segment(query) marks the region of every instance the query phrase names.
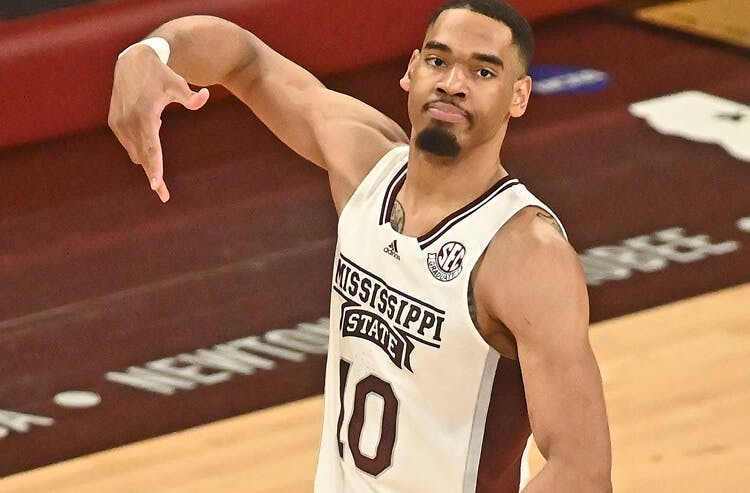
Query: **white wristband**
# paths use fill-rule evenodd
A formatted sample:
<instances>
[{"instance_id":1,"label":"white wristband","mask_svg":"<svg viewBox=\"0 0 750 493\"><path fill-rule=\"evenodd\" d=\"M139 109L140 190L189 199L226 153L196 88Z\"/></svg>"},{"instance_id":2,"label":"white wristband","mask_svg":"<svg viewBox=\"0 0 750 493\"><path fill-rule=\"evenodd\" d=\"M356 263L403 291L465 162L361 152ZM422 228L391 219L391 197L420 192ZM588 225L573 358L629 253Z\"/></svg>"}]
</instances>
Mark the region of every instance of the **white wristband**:
<instances>
[{"instance_id":1,"label":"white wristband","mask_svg":"<svg viewBox=\"0 0 750 493\"><path fill-rule=\"evenodd\" d=\"M118 59L120 58L132 48L139 45L145 45L151 47L163 64L167 64L170 54L170 46L166 39L159 37L151 37L135 43L129 46L118 55Z\"/></svg>"}]
</instances>

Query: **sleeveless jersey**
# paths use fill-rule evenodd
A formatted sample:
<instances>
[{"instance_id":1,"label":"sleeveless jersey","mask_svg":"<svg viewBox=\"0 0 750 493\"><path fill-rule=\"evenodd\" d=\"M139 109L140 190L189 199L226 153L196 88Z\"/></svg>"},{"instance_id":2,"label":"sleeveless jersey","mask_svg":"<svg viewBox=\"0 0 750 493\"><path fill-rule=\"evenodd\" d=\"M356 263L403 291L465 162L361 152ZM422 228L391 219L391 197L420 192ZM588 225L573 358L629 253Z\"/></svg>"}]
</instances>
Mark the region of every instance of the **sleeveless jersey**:
<instances>
[{"instance_id":1,"label":"sleeveless jersey","mask_svg":"<svg viewBox=\"0 0 750 493\"><path fill-rule=\"evenodd\" d=\"M408 147L397 147L386 154L359 185L340 215L333 273L330 340L326 370L324 424L315 485L316 493L444 493L471 492L515 493L519 492L522 457L530 431L519 363L499 355L479 334L469 314L467 295L471 271L497 231L520 209L532 205L550 211L516 179L506 176L483 195L446 218L422 237L408 237L393 230L389 222L390 212L407 173Z\"/></svg>"}]
</instances>

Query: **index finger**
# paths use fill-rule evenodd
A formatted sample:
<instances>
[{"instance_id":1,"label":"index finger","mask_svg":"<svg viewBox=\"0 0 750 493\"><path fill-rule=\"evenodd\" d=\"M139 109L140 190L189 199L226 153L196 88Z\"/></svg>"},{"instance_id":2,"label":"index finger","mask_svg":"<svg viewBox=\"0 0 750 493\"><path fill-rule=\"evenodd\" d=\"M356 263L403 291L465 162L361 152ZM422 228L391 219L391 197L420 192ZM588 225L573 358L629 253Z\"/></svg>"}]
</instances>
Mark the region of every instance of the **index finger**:
<instances>
[{"instance_id":1,"label":"index finger","mask_svg":"<svg viewBox=\"0 0 750 493\"><path fill-rule=\"evenodd\" d=\"M169 194L163 179L163 159L161 143L158 131L160 125L157 124L155 129L147 125L142 135L142 145L143 153L142 158L143 168L148 178L151 189L155 191L164 203L168 200Z\"/></svg>"},{"instance_id":2,"label":"index finger","mask_svg":"<svg viewBox=\"0 0 750 493\"><path fill-rule=\"evenodd\" d=\"M158 186L155 190L155 191L159 197L162 202L165 203L169 200L170 196L169 192L163 179L162 180L161 182Z\"/></svg>"}]
</instances>

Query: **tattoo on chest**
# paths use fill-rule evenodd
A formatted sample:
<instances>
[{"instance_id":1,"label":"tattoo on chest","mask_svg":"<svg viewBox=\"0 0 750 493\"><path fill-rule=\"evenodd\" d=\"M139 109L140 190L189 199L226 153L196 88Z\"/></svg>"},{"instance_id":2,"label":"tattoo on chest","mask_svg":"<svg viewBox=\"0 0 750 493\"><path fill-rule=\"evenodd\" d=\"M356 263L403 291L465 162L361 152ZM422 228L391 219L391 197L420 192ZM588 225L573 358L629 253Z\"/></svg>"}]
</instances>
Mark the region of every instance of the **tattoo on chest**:
<instances>
[{"instance_id":1,"label":"tattoo on chest","mask_svg":"<svg viewBox=\"0 0 750 493\"><path fill-rule=\"evenodd\" d=\"M390 221L391 227L397 232L401 233L404 231L405 221L405 212L403 207L398 200L396 200L391 212Z\"/></svg>"}]
</instances>

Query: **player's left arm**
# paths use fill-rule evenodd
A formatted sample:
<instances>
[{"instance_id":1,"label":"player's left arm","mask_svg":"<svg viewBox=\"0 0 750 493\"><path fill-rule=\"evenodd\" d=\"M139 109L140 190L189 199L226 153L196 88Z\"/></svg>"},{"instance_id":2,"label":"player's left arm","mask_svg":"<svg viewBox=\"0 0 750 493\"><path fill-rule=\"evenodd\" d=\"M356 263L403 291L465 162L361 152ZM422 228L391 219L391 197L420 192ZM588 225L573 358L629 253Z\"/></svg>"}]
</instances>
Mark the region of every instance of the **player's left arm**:
<instances>
[{"instance_id":1,"label":"player's left arm","mask_svg":"<svg viewBox=\"0 0 750 493\"><path fill-rule=\"evenodd\" d=\"M537 445L547 461L542 470L524 489L524 493L547 492L564 493L611 492L611 444L600 373L588 336L588 296L581 264L576 253L558 230L547 222L537 209L527 209L511 220L508 230L500 232L488 249L483 265L484 281L475 288L481 291L484 304L490 316L503 323L514 334L524 383L531 426Z\"/></svg>"}]
</instances>

